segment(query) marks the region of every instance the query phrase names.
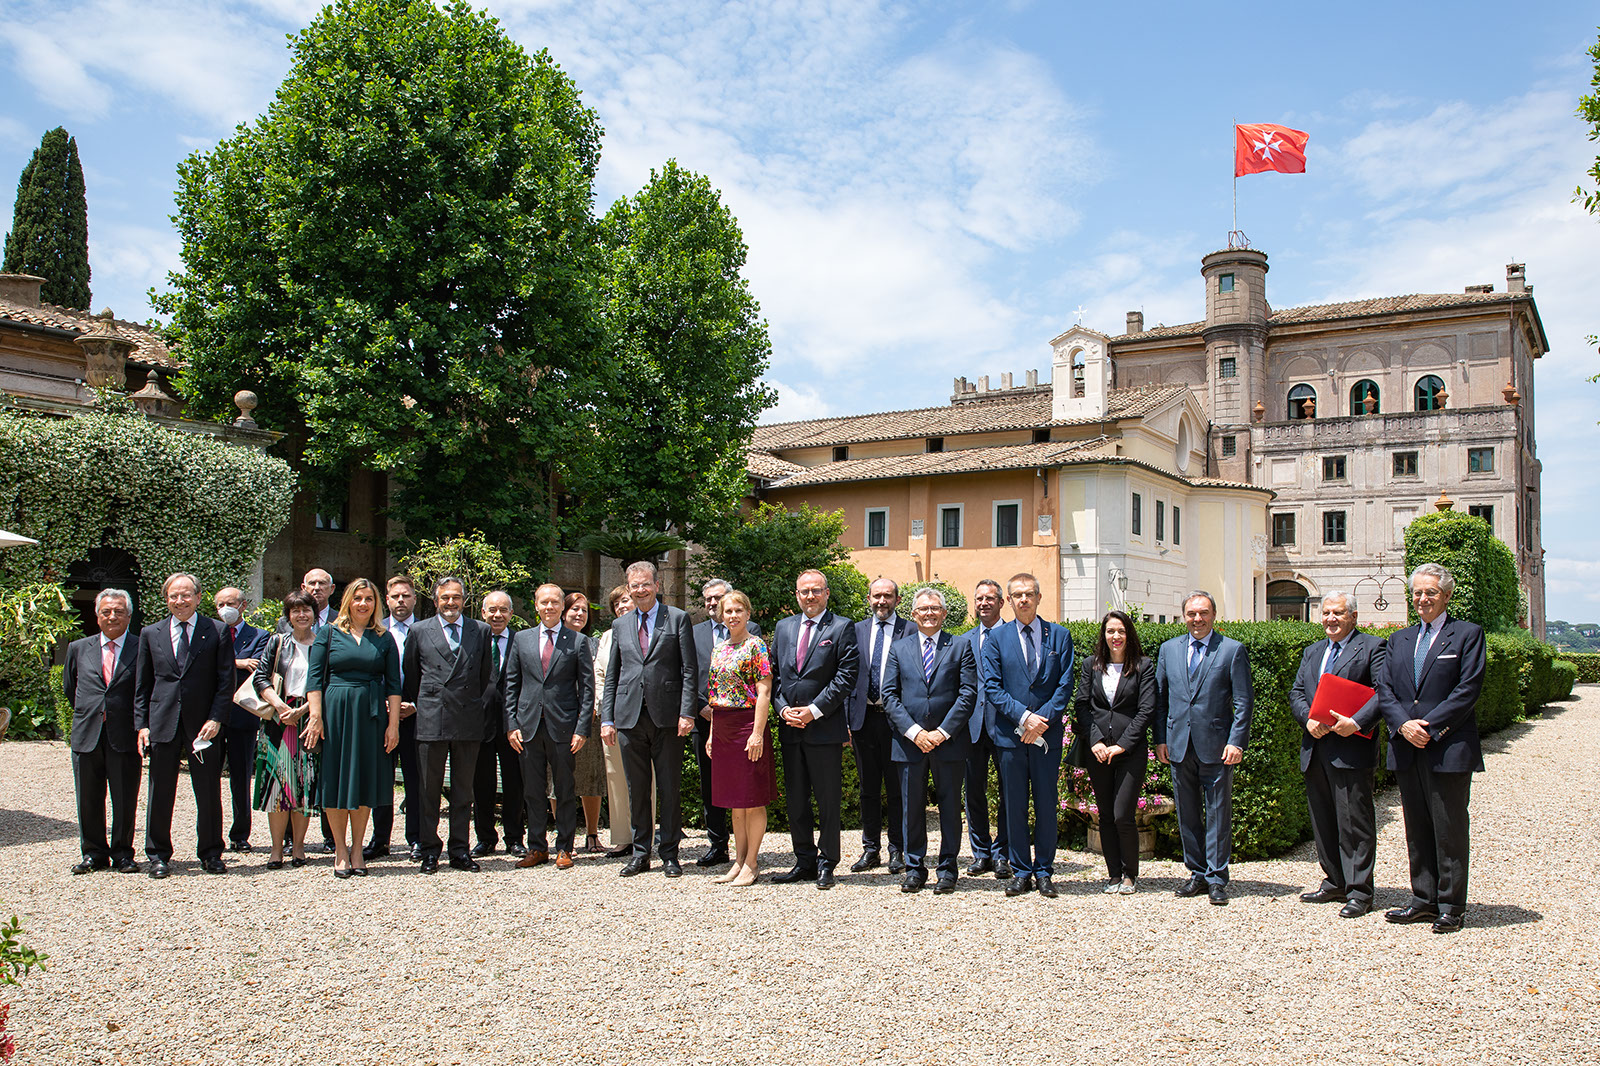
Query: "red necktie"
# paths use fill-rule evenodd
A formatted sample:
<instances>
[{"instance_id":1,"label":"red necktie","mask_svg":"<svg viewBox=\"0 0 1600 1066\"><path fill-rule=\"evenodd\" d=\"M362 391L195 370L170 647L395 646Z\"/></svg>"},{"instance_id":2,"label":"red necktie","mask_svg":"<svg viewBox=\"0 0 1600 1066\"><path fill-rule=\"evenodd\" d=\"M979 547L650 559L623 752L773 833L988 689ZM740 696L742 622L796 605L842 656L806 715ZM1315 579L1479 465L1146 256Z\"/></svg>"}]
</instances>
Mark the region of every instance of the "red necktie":
<instances>
[{"instance_id":1,"label":"red necktie","mask_svg":"<svg viewBox=\"0 0 1600 1066\"><path fill-rule=\"evenodd\" d=\"M106 643L103 647L102 664L104 681L108 687L114 671L116 656L116 643L112 641Z\"/></svg>"},{"instance_id":2,"label":"red necktie","mask_svg":"<svg viewBox=\"0 0 1600 1066\"><path fill-rule=\"evenodd\" d=\"M546 629L545 634L546 639L541 654L541 669L543 673L547 673L552 659L555 639L554 631Z\"/></svg>"},{"instance_id":3,"label":"red necktie","mask_svg":"<svg viewBox=\"0 0 1600 1066\"><path fill-rule=\"evenodd\" d=\"M814 620L807 618L805 622L798 648L796 662L797 671L802 669L807 656L812 628L815 624Z\"/></svg>"},{"instance_id":4,"label":"red necktie","mask_svg":"<svg viewBox=\"0 0 1600 1066\"><path fill-rule=\"evenodd\" d=\"M648 616L641 611L640 616L639 627L640 647L642 655L647 655L649 649Z\"/></svg>"}]
</instances>

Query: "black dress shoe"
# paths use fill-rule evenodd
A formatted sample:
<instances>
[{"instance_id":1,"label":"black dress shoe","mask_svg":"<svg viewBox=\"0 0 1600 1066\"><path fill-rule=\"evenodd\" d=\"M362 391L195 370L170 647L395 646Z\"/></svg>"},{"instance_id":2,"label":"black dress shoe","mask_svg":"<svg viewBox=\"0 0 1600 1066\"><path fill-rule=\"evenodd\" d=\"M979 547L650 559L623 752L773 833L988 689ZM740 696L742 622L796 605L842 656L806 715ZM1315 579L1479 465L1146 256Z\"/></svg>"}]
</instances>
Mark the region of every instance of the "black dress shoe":
<instances>
[{"instance_id":1,"label":"black dress shoe","mask_svg":"<svg viewBox=\"0 0 1600 1066\"><path fill-rule=\"evenodd\" d=\"M493 853L495 849L495 845L486 844L481 842L471 849L471 857L476 858L480 858Z\"/></svg>"},{"instance_id":2,"label":"black dress shoe","mask_svg":"<svg viewBox=\"0 0 1600 1066\"><path fill-rule=\"evenodd\" d=\"M606 858L618 858L631 855L633 848L632 843L625 843L609 849L604 853Z\"/></svg>"},{"instance_id":3,"label":"black dress shoe","mask_svg":"<svg viewBox=\"0 0 1600 1066\"><path fill-rule=\"evenodd\" d=\"M891 848L888 868L890 875L896 875L905 872L907 868L902 850Z\"/></svg>"},{"instance_id":4,"label":"black dress shoe","mask_svg":"<svg viewBox=\"0 0 1600 1066\"><path fill-rule=\"evenodd\" d=\"M202 860L201 865L202 870L207 874L216 875L227 874L227 868L221 859L215 857Z\"/></svg>"},{"instance_id":5,"label":"black dress shoe","mask_svg":"<svg viewBox=\"0 0 1600 1066\"><path fill-rule=\"evenodd\" d=\"M1350 900L1339 911L1340 918L1356 918L1363 917L1371 911L1371 905L1368 901Z\"/></svg>"},{"instance_id":6,"label":"black dress shoe","mask_svg":"<svg viewBox=\"0 0 1600 1066\"><path fill-rule=\"evenodd\" d=\"M419 844L413 844L409 846L408 857L411 862L421 862L423 859L423 853Z\"/></svg>"},{"instance_id":7,"label":"black dress shoe","mask_svg":"<svg viewBox=\"0 0 1600 1066\"><path fill-rule=\"evenodd\" d=\"M994 868L996 879L1003 880L1009 880L1014 876L1014 872L1008 860L1004 858L995 859Z\"/></svg>"},{"instance_id":8,"label":"black dress shoe","mask_svg":"<svg viewBox=\"0 0 1600 1066\"><path fill-rule=\"evenodd\" d=\"M150 862L148 874L152 879L166 879L170 874L170 867L168 863L159 859L155 859Z\"/></svg>"},{"instance_id":9,"label":"black dress shoe","mask_svg":"<svg viewBox=\"0 0 1600 1066\"><path fill-rule=\"evenodd\" d=\"M821 867L818 871L816 879L816 887L820 890L830 890L836 883L835 875L831 867Z\"/></svg>"},{"instance_id":10,"label":"black dress shoe","mask_svg":"<svg viewBox=\"0 0 1600 1066\"><path fill-rule=\"evenodd\" d=\"M527 854L527 849L522 843L511 843L506 846L507 853L520 859Z\"/></svg>"},{"instance_id":11,"label":"black dress shoe","mask_svg":"<svg viewBox=\"0 0 1600 1066\"><path fill-rule=\"evenodd\" d=\"M1441 917L1437 910L1423 905L1412 904L1406 907L1388 910L1384 916L1387 922L1398 924L1410 924L1422 922L1435 922Z\"/></svg>"},{"instance_id":12,"label":"black dress shoe","mask_svg":"<svg viewBox=\"0 0 1600 1066\"><path fill-rule=\"evenodd\" d=\"M795 865L785 872L774 875L771 879L772 883L783 884L805 882L817 880L818 872L817 867L810 867Z\"/></svg>"},{"instance_id":13,"label":"black dress shoe","mask_svg":"<svg viewBox=\"0 0 1600 1066\"><path fill-rule=\"evenodd\" d=\"M619 871L619 875L625 877L632 877L650 869L650 862L648 857L640 856L632 859Z\"/></svg>"},{"instance_id":14,"label":"black dress shoe","mask_svg":"<svg viewBox=\"0 0 1600 1066\"><path fill-rule=\"evenodd\" d=\"M388 845L374 844L370 843L362 848L362 855L365 861L370 861L379 858L390 856L390 849Z\"/></svg>"},{"instance_id":15,"label":"black dress shoe","mask_svg":"<svg viewBox=\"0 0 1600 1066\"><path fill-rule=\"evenodd\" d=\"M726 864L732 861L725 849L714 849L696 859L696 865L703 868Z\"/></svg>"},{"instance_id":16,"label":"black dress shoe","mask_svg":"<svg viewBox=\"0 0 1600 1066\"><path fill-rule=\"evenodd\" d=\"M681 877L683 872L680 862L675 859L667 859L662 862L665 877L676 878Z\"/></svg>"},{"instance_id":17,"label":"black dress shoe","mask_svg":"<svg viewBox=\"0 0 1600 1066\"><path fill-rule=\"evenodd\" d=\"M1229 903L1229 897L1226 889L1223 885L1217 884L1211 884L1208 889L1209 902L1215 906L1227 906Z\"/></svg>"},{"instance_id":18,"label":"black dress shoe","mask_svg":"<svg viewBox=\"0 0 1600 1066\"><path fill-rule=\"evenodd\" d=\"M1059 894L1053 884L1053 878L1048 875L1042 875L1037 878L1037 890L1040 895L1046 898L1056 898Z\"/></svg>"},{"instance_id":19,"label":"black dress shoe","mask_svg":"<svg viewBox=\"0 0 1600 1066\"><path fill-rule=\"evenodd\" d=\"M124 858L116 861L114 865L115 872L125 874L138 874L141 870L140 864L131 858Z\"/></svg>"},{"instance_id":20,"label":"black dress shoe","mask_svg":"<svg viewBox=\"0 0 1600 1066\"><path fill-rule=\"evenodd\" d=\"M468 855L456 855L449 858L448 865L453 869L468 872L479 872L482 866Z\"/></svg>"},{"instance_id":21,"label":"black dress shoe","mask_svg":"<svg viewBox=\"0 0 1600 1066\"><path fill-rule=\"evenodd\" d=\"M1326 888L1319 888L1318 890L1301 893L1299 898L1301 902L1315 904L1338 902L1346 899L1345 895L1335 890Z\"/></svg>"},{"instance_id":22,"label":"black dress shoe","mask_svg":"<svg viewBox=\"0 0 1600 1066\"><path fill-rule=\"evenodd\" d=\"M1442 934L1451 933L1461 930L1463 926L1463 917L1458 914L1440 914L1431 927L1433 933Z\"/></svg>"},{"instance_id":23,"label":"black dress shoe","mask_svg":"<svg viewBox=\"0 0 1600 1066\"><path fill-rule=\"evenodd\" d=\"M957 881L957 877L953 874L940 874L935 884L933 891L934 894L947 894L955 891Z\"/></svg>"},{"instance_id":24,"label":"black dress shoe","mask_svg":"<svg viewBox=\"0 0 1600 1066\"><path fill-rule=\"evenodd\" d=\"M879 850L866 850L850 868L852 873L861 873L882 865Z\"/></svg>"},{"instance_id":25,"label":"black dress shoe","mask_svg":"<svg viewBox=\"0 0 1600 1066\"><path fill-rule=\"evenodd\" d=\"M431 875L436 873L438 868L438 857L434 855L429 854L422 857L419 870L423 874Z\"/></svg>"},{"instance_id":26,"label":"black dress shoe","mask_svg":"<svg viewBox=\"0 0 1600 1066\"><path fill-rule=\"evenodd\" d=\"M1005 896L1014 897L1032 891L1035 886L1033 877L1027 874L1013 876L1005 887Z\"/></svg>"},{"instance_id":27,"label":"black dress shoe","mask_svg":"<svg viewBox=\"0 0 1600 1066\"><path fill-rule=\"evenodd\" d=\"M1207 886L1203 878L1197 875L1191 877L1173 892L1177 897L1194 897L1206 892Z\"/></svg>"},{"instance_id":28,"label":"black dress shoe","mask_svg":"<svg viewBox=\"0 0 1600 1066\"><path fill-rule=\"evenodd\" d=\"M300 868L305 866L308 860L304 857L291 857L289 861L292 868Z\"/></svg>"},{"instance_id":29,"label":"black dress shoe","mask_svg":"<svg viewBox=\"0 0 1600 1066\"><path fill-rule=\"evenodd\" d=\"M332 840L324 840L321 845L321 850L326 854L336 854L336 848Z\"/></svg>"},{"instance_id":30,"label":"black dress shoe","mask_svg":"<svg viewBox=\"0 0 1600 1066\"><path fill-rule=\"evenodd\" d=\"M265 864L265 868L269 870L281 870L285 865L284 861L280 859L281 860L270 860Z\"/></svg>"},{"instance_id":31,"label":"black dress shoe","mask_svg":"<svg viewBox=\"0 0 1600 1066\"><path fill-rule=\"evenodd\" d=\"M966 872L968 876L976 877L985 873L994 872L995 868L995 864L992 860L985 858L974 860L969 866Z\"/></svg>"},{"instance_id":32,"label":"black dress shoe","mask_svg":"<svg viewBox=\"0 0 1600 1066\"><path fill-rule=\"evenodd\" d=\"M70 868L70 872L74 875L81 875L89 873L97 869L106 869L109 865L109 860L103 859L95 859L85 856L81 861Z\"/></svg>"},{"instance_id":33,"label":"black dress shoe","mask_svg":"<svg viewBox=\"0 0 1600 1066\"><path fill-rule=\"evenodd\" d=\"M900 889L903 893L915 893L920 891L925 885L927 878L926 873L921 871L908 870L903 873Z\"/></svg>"}]
</instances>

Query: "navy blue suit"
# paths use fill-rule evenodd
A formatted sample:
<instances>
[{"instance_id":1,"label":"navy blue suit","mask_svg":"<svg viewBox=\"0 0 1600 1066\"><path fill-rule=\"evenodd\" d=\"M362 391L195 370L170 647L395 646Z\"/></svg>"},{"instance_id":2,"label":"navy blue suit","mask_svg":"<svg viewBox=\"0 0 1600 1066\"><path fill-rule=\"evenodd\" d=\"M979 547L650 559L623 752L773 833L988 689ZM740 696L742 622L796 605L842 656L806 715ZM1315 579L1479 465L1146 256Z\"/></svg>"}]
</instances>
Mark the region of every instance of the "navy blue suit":
<instances>
[{"instance_id":1,"label":"navy blue suit","mask_svg":"<svg viewBox=\"0 0 1600 1066\"><path fill-rule=\"evenodd\" d=\"M1198 665L1191 679L1188 664L1191 637L1188 633L1168 640L1160 646L1156 672L1155 744L1168 746L1184 861L1191 874L1214 886L1226 886L1231 858L1231 792L1234 767L1223 763L1225 746L1246 748L1253 709L1253 689L1246 649L1240 643L1212 630L1207 639Z\"/></svg>"},{"instance_id":2,"label":"navy blue suit","mask_svg":"<svg viewBox=\"0 0 1600 1066\"><path fill-rule=\"evenodd\" d=\"M1071 635L1064 627L1036 618L1032 625L1040 628L1038 657L1031 673L1025 662L1017 621L994 628L984 646L984 691L994 713L988 732L1000 756L1000 771L1004 785L1011 865L1016 876L1052 876L1058 834L1059 782L1065 715L1072 693L1074 650ZM1043 746L1022 744L1017 732L1025 713L1037 713L1047 720ZM1030 796L1034 815L1032 833L1028 833Z\"/></svg>"},{"instance_id":3,"label":"navy blue suit","mask_svg":"<svg viewBox=\"0 0 1600 1066\"><path fill-rule=\"evenodd\" d=\"M887 835L891 854L903 851L901 795L891 754L891 732L886 715L880 677L875 677L878 662L872 656L872 644L878 620L874 615L854 625L860 667L848 710L852 749L857 764L862 830L862 846L865 853L879 851L887 814ZM884 652L909 633L916 633L916 627L897 615L891 615L883 628Z\"/></svg>"},{"instance_id":4,"label":"navy blue suit","mask_svg":"<svg viewBox=\"0 0 1600 1066\"><path fill-rule=\"evenodd\" d=\"M1415 680L1415 658L1421 625L1399 630L1389 638L1387 655L1377 684L1379 706L1389 727L1388 767L1396 772L1405 822L1414 905L1460 916L1465 913L1470 845L1469 804L1472 772L1484 770L1475 708L1485 678L1486 656L1484 631L1476 624L1443 614L1426 655L1419 682ZM1430 741L1419 750L1399 733L1402 725L1413 718L1425 721Z\"/></svg>"},{"instance_id":5,"label":"navy blue suit","mask_svg":"<svg viewBox=\"0 0 1600 1066\"><path fill-rule=\"evenodd\" d=\"M232 804L232 823L228 833L229 840L235 844L248 842L251 828L255 751L260 718L236 705L232 705L218 740L229 771L229 781ZM269 637L268 633L241 621L234 629L232 645L234 659L256 659L264 654ZM235 689L250 675L251 671L235 667ZM228 627L218 618L216 623L226 639Z\"/></svg>"},{"instance_id":6,"label":"navy blue suit","mask_svg":"<svg viewBox=\"0 0 1600 1066\"><path fill-rule=\"evenodd\" d=\"M999 772L999 754L991 735L994 718L994 709L985 692L982 648L984 625L980 622L957 639L968 644L977 668L977 693L975 705L968 723L969 745L965 771L965 793L968 836L974 860L1009 861L1004 779ZM988 806L988 770L990 762L995 764L998 795L996 816L992 836ZM991 630L998 630L1000 622Z\"/></svg>"},{"instance_id":7,"label":"navy blue suit","mask_svg":"<svg viewBox=\"0 0 1600 1066\"><path fill-rule=\"evenodd\" d=\"M925 676L921 632L915 629L891 646L882 687L887 721L892 734L892 761L897 771L903 811L904 855L907 871L924 871L927 848L926 785L931 764L940 819L940 847L937 867L941 876L956 876L962 826L961 785L970 742L967 727L977 696L977 668L968 642L941 632L935 635L935 655L931 677ZM927 730L942 730L949 738L925 754L905 733L914 726Z\"/></svg>"}]
</instances>

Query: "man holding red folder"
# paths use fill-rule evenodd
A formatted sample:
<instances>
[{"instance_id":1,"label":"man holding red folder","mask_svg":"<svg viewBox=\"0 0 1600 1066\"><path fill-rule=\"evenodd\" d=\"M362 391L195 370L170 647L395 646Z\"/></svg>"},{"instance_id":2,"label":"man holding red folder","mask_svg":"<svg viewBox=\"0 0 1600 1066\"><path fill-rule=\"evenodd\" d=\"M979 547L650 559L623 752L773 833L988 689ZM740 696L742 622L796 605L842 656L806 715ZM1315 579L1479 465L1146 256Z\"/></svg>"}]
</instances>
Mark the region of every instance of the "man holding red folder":
<instances>
[{"instance_id":1,"label":"man holding red folder","mask_svg":"<svg viewBox=\"0 0 1600 1066\"><path fill-rule=\"evenodd\" d=\"M1339 916L1356 919L1371 911L1374 888L1375 842L1374 774L1377 758L1376 724L1383 720L1375 687L1385 661L1386 645L1379 637L1357 631L1357 603L1347 592L1329 592L1321 601L1321 621L1328 638L1305 649L1290 696L1291 711L1303 727L1301 760L1316 849L1325 876L1319 888L1300 895L1303 903L1345 902Z\"/></svg>"}]
</instances>

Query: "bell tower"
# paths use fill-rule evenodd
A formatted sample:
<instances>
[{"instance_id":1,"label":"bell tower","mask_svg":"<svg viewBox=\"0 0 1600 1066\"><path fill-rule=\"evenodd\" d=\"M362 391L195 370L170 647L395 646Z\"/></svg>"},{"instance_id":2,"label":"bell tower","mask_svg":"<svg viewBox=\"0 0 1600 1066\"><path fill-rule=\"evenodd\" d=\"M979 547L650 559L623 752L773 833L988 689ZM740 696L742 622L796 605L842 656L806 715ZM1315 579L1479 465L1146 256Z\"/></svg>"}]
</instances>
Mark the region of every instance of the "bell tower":
<instances>
[{"instance_id":1,"label":"bell tower","mask_svg":"<svg viewBox=\"0 0 1600 1066\"><path fill-rule=\"evenodd\" d=\"M1250 248L1234 248L1211 253L1202 260L1202 275L1206 288L1206 315L1203 337L1206 349L1209 410L1213 425L1210 451L1220 477L1241 482L1251 482L1250 427L1255 406L1265 402L1265 352L1270 311L1264 286L1269 261L1265 253Z\"/></svg>"}]
</instances>

